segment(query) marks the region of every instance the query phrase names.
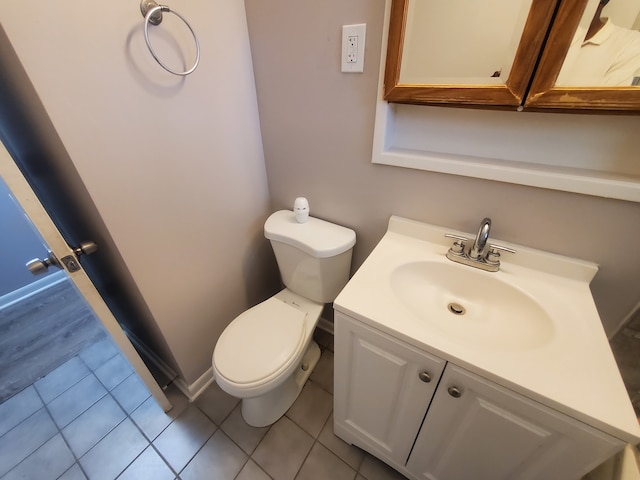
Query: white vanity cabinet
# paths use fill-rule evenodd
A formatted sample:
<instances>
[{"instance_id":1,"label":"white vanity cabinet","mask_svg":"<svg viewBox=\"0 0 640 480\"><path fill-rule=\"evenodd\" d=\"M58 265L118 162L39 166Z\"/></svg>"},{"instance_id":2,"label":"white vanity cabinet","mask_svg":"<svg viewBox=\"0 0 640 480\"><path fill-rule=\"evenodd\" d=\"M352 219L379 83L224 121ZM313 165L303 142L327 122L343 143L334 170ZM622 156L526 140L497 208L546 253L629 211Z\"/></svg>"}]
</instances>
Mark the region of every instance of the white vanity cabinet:
<instances>
[{"instance_id":1,"label":"white vanity cabinet","mask_svg":"<svg viewBox=\"0 0 640 480\"><path fill-rule=\"evenodd\" d=\"M623 442L570 417L485 379L480 376L431 355L336 311L335 320L335 433L343 439L368 451L412 479L447 480L576 480L623 447ZM422 382L419 374L426 370L432 380L428 383Z\"/></svg>"},{"instance_id":2,"label":"white vanity cabinet","mask_svg":"<svg viewBox=\"0 0 640 480\"><path fill-rule=\"evenodd\" d=\"M335 328L334 411L334 432L345 440L361 447L397 468L404 466L446 363L441 359L418 350L336 312Z\"/></svg>"},{"instance_id":3,"label":"white vanity cabinet","mask_svg":"<svg viewBox=\"0 0 640 480\"><path fill-rule=\"evenodd\" d=\"M470 478L492 480L576 480L622 448L622 442L585 424L502 387L452 364L448 363L406 466L417 478L433 480L461 480Z\"/></svg>"}]
</instances>

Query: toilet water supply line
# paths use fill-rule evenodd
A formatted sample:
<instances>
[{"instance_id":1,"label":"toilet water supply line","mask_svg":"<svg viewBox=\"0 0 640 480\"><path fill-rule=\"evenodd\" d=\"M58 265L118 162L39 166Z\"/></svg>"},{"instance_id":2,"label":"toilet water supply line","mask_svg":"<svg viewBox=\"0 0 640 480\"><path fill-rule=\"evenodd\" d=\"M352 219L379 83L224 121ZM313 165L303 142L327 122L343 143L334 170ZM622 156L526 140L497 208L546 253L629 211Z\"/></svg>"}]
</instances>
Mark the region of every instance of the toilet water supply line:
<instances>
[{"instance_id":1,"label":"toilet water supply line","mask_svg":"<svg viewBox=\"0 0 640 480\"><path fill-rule=\"evenodd\" d=\"M159 5L153 0L142 0L140 4L140 9L142 14L145 18L144 27L145 40L148 48L151 54L158 64L167 71L175 75L182 76L186 76L192 73L198 66L200 58L200 47L198 39L192 27L184 17L174 10L165 5ZM183 21L190 31L194 39L196 47L196 58L192 67L187 70L181 72L175 71L163 63L159 58L153 49L149 37L148 30L149 24L155 25L159 25L163 20L162 12L168 13L172 13Z\"/></svg>"}]
</instances>

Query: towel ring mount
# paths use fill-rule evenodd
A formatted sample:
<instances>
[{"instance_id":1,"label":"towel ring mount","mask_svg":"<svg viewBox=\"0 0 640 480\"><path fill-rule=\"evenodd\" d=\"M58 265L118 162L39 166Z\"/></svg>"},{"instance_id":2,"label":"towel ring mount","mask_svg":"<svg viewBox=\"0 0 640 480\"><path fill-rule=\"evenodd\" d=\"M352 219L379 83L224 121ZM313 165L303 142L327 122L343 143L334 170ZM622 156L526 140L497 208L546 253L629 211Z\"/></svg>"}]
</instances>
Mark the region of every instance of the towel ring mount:
<instances>
[{"instance_id":1,"label":"towel ring mount","mask_svg":"<svg viewBox=\"0 0 640 480\"><path fill-rule=\"evenodd\" d=\"M200 58L200 47L198 39L192 27L184 17L174 10L165 5L159 5L153 0L141 0L140 7L141 12L145 19L144 26L144 33L147 46L152 56L162 68L175 75L184 76L191 74L198 66ZM148 29L149 24L158 26L162 21L163 17L163 13L172 13L181 19L190 31L194 39L196 47L196 58L192 67L187 70L181 72L173 70L161 61L153 49L149 38Z\"/></svg>"}]
</instances>

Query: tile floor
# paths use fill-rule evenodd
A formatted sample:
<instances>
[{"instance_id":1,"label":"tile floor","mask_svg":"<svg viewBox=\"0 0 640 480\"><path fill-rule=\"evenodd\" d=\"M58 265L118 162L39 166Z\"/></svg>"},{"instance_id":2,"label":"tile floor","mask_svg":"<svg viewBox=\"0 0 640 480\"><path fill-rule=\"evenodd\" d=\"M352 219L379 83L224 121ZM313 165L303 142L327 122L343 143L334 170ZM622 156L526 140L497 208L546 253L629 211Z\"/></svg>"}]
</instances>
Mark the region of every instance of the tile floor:
<instances>
[{"instance_id":1,"label":"tile floor","mask_svg":"<svg viewBox=\"0 0 640 480\"><path fill-rule=\"evenodd\" d=\"M208 479L237 480L399 480L405 478L362 450L345 443L332 433L332 407L333 363L332 336L318 332L316 338L322 349L322 358L298 399L283 418L270 427L251 428L242 420L238 401L220 390L215 383L195 402L191 403L171 384L166 392L174 407L167 415L160 409L130 366L109 339L97 343L0 406L0 480L28 479L153 480L175 479L192 480Z\"/></svg>"},{"instance_id":2,"label":"tile floor","mask_svg":"<svg viewBox=\"0 0 640 480\"><path fill-rule=\"evenodd\" d=\"M623 379L637 416L640 422L640 363L638 360L638 354L640 351L640 311L637 311L629 322L611 341L611 346Z\"/></svg>"}]
</instances>

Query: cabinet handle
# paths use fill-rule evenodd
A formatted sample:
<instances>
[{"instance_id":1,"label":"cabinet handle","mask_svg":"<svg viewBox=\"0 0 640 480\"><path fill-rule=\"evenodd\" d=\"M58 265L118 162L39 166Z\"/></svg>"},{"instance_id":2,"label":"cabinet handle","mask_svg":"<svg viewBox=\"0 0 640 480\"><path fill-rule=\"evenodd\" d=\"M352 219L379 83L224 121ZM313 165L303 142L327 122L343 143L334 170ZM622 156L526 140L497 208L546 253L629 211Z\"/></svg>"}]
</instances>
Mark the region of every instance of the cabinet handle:
<instances>
[{"instance_id":1,"label":"cabinet handle","mask_svg":"<svg viewBox=\"0 0 640 480\"><path fill-rule=\"evenodd\" d=\"M453 386L451 387L449 387L447 391L452 397L457 398L461 397L462 393L457 387Z\"/></svg>"},{"instance_id":2,"label":"cabinet handle","mask_svg":"<svg viewBox=\"0 0 640 480\"><path fill-rule=\"evenodd\" d=\"M420 380L426 383L428 383L431 381L431 377L429 373L427 371L423 371L418 374Z\"/></svg>"}]
</instances>

